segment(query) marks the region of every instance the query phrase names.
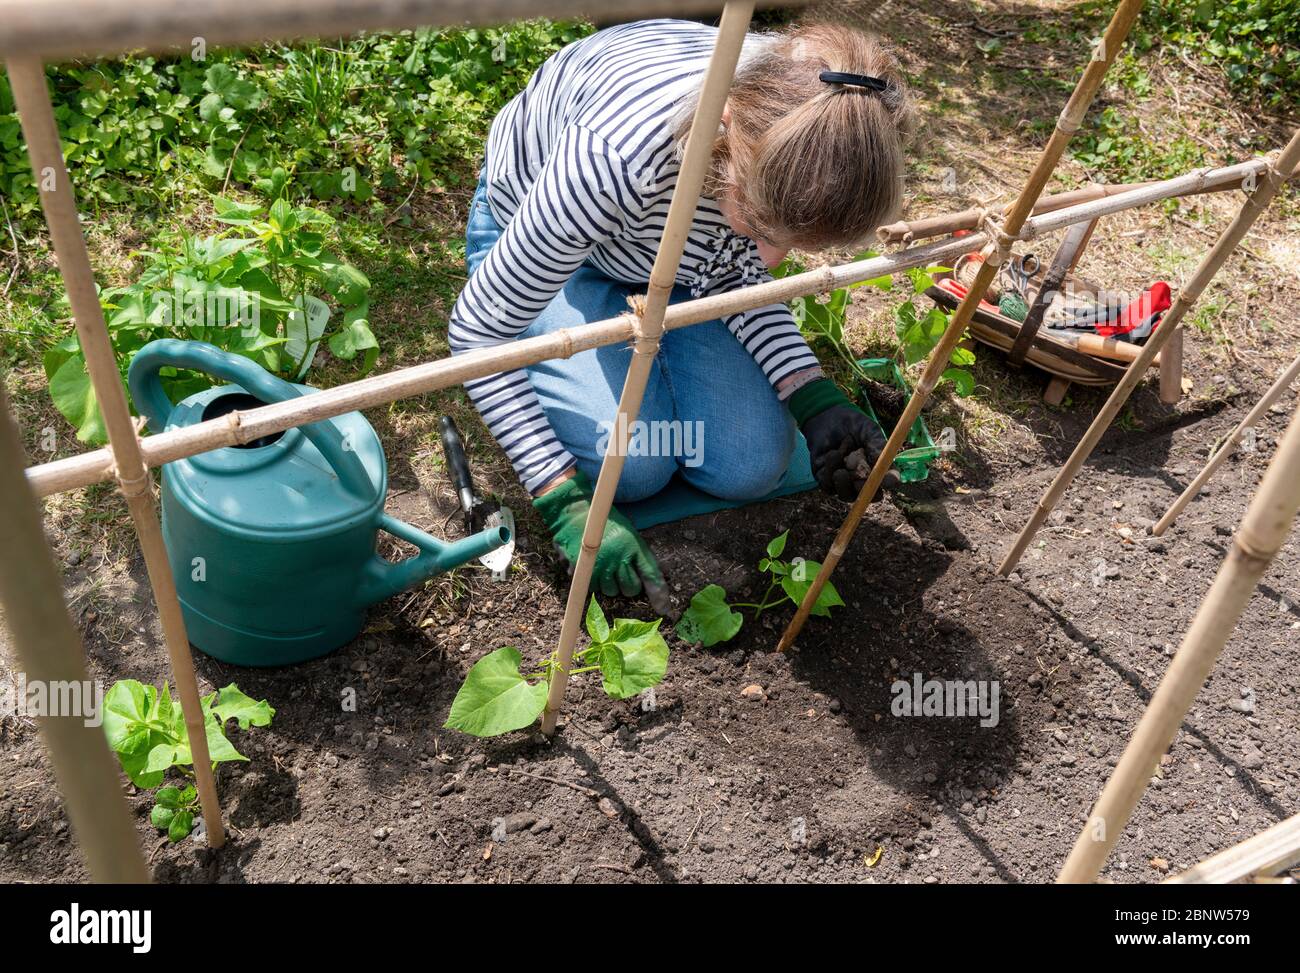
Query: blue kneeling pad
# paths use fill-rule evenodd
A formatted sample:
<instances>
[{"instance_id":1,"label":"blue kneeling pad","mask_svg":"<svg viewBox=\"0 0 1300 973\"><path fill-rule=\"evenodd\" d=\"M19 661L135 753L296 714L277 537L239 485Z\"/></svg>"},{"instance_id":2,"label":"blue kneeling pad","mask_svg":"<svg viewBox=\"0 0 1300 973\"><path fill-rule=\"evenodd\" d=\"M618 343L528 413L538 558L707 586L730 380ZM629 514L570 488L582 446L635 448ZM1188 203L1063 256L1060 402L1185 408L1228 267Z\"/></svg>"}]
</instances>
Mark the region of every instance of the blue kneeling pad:
<instances>
[{"instance_id":1,"label":"blue kneeling pad","mask_svg":"<svg viewBox=\"0 0 1300 973\"><path fill-rule=\"evenodd\" d=\"M811 470L808 447L802 433L797 432L795 445L788 468L782 480L774 490L764 496L748 500L725 500L706 493L687 483L678 472L665 488L653 496L631 504L619 504L618 508L629 518L638 530L698 515L765 502L781 497L810 490L816 486Z\"/></svg>"}]
</instances>

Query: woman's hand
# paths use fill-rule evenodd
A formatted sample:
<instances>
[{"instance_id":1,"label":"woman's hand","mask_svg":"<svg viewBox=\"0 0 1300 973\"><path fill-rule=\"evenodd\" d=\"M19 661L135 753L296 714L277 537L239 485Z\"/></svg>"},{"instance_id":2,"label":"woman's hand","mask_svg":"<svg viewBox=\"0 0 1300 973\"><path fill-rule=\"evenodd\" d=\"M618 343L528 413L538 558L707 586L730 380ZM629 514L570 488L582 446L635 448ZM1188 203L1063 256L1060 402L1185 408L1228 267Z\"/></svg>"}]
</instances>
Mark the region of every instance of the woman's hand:
<instances>
[{"instance_id":1,"label":"woman's hand","mask_svg":"<svg viewBox=\"0 0 1300 973\"><path fill-rule=\"evenodd\" d=\"M813 474L822 489L844 500L854 500L864 480L858 474L859 463L849 464L849 458L860 450L868 467L873 466L885 448L886 438L865 413L852 404L832 380L823 378L802 387L790 397L789 407L807 441Z\"/></svg>"},{"instance_id":2,"label":"woman's hand","mask_svg":"<svg viewBox=\"0 0 1300 973\"><path fill-rule=\"evenodd\" d=\"M653 609L661 615L668 615L671 605L663 575L651 551L629 520L615 506L611 508L593 570L592 583L606 596L624 595L629 597L640 594L643 588ZM583 532L590 509L592 494L590 482L584 474L575 470L571 475L557 481L532 502L551 531L555 546L571 573L578 560Z\"/></svg>"},{"instance_id":3,"label":"woman's hand","mask_svg":"<svg viewBox=\"0 0 1300 973\"><path fill-rule=\"evenodd\" d=\"M814 477L822 489L844 500L855 499L865 479L859 475L860 464L848 462L855 452L864 455L867 469L873 466L884 448L886 440L879 430L861 410L850 404L839 404L807 420L802 430L808 443Z\"/></svg>"}]
</instances>

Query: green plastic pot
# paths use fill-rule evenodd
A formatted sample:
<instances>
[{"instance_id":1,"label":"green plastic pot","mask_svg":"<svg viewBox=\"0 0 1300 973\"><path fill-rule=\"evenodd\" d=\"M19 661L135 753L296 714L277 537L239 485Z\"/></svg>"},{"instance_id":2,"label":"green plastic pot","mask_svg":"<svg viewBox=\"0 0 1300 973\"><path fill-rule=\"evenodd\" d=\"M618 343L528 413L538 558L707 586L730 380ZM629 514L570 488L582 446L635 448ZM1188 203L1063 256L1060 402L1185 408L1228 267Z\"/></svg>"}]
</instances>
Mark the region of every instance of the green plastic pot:
<instances>
[{"instance_id":1,"label":"green plastic pot","mask_svg":"<svg viewBox=\"0 0 1300 973\"><path fill-rule=\"evenodd\" d=\"M161 498L163 532L191 643L208 655L239 666L271 666L295 663L323 655L352 640L363 629L368 606L499 547L510 538L505 528L493 528L449 544L383 512L387 486L386 460L377 434L358 411L232 447L224 447L164 465ZM132 361L127 380L136 406L154 431L178 429L237 411L313 393L316 389L283 381L248 360L205 343L165 339L144 345ZM173 406L160 383L163 369L189 369L233 383L198 392ZM420 553L396 564L377 556L377 541L381 529L414 545Z\"/></svg>"},{"instance_id":2,"label":"green plastic pot","mask_svg":"<svg viewBox=\"0 0 1300 973\"><path fill-rule=\"evenodd\" d=\"M918 416L909 432L906 442L907 448L901 450L895 458L893 465L904 484L928 479L930 464L942 454L942 450L934 441L923 418ZM858 360L857 365L873 380L895 386L910 395L911 389L903 373L894 360L885 358ZM860 385L859 394L862 408L882 432L887 438L893 429L884 429L864 389Z\"/></svg>"}]
</instances>

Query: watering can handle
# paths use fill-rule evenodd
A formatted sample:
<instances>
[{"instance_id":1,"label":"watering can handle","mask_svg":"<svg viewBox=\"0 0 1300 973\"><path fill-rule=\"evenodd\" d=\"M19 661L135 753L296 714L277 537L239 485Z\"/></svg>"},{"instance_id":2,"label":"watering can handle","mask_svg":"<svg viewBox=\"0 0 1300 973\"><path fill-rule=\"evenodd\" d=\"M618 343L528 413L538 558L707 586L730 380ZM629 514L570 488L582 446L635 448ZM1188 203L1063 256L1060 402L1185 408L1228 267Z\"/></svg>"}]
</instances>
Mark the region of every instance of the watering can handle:
<instances>
[{"instance_id":1,"label":"watering can handle","mask_svg":"<svg viewBox=\"0 0 1300 973\"><path fill-rule=\"evenodd\" d=\"M247 358L226 352L209 343L174 339L160 339L148 343L136 353L129 368L128 383L133 401L155 432L164 429L173 407L162 386L160 372L165 367L189 369L236 384L263 403L275 403L304 395L303 390L271 374ZM374 486L359 456L345 445L343 437L331 422L321 421L299 427L301 431L329 463L347 491L363 499L373 495Z\"/></svg>"}]
</instances>

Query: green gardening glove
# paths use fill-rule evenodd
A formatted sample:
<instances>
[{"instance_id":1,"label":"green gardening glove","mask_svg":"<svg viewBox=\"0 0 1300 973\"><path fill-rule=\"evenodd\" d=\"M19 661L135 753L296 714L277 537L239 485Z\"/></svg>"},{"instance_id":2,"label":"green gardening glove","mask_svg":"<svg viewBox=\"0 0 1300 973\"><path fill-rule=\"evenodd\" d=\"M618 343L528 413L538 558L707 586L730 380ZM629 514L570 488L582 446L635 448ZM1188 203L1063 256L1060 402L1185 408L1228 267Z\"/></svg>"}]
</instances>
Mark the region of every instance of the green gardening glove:
<instances>
[{"instance_id":1,"label":"green gardening glove","mask_svg":"<svg viewBox=\"0 0 1300 973\"><path fill-rule=\"evenodd\" d=\"M670 603L664 578L651 551L632 524L616 507L611 507L593 570L592 584L607 596L640 594L643 588L653 608L662 615L669 613ZM556 549L566 562L571 574L580 554L582 536L593 494L590 480L580 471L532 502L550 530Z\"/></svg>"}]
</instances>

